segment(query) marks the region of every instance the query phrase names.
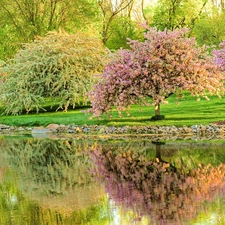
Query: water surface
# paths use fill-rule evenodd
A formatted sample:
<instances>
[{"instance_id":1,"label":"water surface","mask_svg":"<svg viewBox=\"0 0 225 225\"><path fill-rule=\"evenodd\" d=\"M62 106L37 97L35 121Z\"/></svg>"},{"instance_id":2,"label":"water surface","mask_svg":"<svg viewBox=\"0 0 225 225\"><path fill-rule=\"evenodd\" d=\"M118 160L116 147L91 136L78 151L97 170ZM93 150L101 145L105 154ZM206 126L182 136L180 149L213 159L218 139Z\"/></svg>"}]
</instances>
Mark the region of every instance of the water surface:
<instances>
[{"instance_id":1,"label":"water surface","mask_svg":"<svg viewBox=\"0 0 225 225\"><path fill-rule=\"evenodd\" d=\"M0 142L0 225L7 225L62 225L91 224L95 225L158 224L178 225L187 224L225 224L225 217L224 213L225 201L225 141L195 141L191 140L181 141L154 142L150 140L133 139L125 140L84 140L64 139L60 140L38 139L27 137L1 137Z\"/></svg>"}]
</instances>

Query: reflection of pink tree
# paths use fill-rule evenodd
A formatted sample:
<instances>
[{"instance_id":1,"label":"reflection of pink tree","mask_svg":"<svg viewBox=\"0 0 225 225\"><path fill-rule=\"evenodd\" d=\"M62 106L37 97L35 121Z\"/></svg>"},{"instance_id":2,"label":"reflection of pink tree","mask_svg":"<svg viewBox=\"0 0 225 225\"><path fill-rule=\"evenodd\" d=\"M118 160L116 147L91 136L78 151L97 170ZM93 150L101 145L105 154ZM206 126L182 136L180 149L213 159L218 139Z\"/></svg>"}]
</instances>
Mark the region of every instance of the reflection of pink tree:
<instances>
[{"instance_id":1,"label":"reflection of pink tree","mask_svg":"<svg viewBox=\"0 0 225 225\"><path fill-rule=\"evenodd\" d=\"M152 221L156 222L158 224L181 224L186 220L193 218L197 213L198 210L203 209L203 204L199 204L206 200L211 201L220 193L225 192L225 165L222 164L215 168L210 165L203 167L201 165L196 169L193 170L186 174L174 170L168 163L160 162L159 160L151 161L145 161L143 157L134 154L128 151L117 155L113 153L112 149L105 151L99 146L98 150L91 151L91 155L97 168L93 171L96 176L105 180L106 189L110 196L116 202L135 209L140 216L145 215L149 215Z\"/></svg>"}]
</instances>

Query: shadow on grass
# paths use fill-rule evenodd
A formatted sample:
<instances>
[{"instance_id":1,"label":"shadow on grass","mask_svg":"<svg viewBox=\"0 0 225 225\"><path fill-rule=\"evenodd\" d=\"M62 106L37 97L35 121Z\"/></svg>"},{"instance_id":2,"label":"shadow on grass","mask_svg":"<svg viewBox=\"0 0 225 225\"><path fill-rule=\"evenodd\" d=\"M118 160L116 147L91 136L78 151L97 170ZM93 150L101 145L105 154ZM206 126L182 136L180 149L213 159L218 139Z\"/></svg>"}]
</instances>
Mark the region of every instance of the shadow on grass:
<instances>
[{"instance_id":1,"label":"shadow on grass","mask_svg":"<svg viewBox=\"0 0 225 225\"><path fill-rule=\"evenodd\" d=\"M196 116L194 117L175 117L167 118L164 120L171 121L182 121L195 120L199 120L214 119L218 119L219 117L215 118L215 116ZM225 118L223 117L221 115L221 119L222 118Z\"/></svg>"},{"instance_id":2,"label":"shadow on grass","mask_svg":"<svg viewBox=\"0 0 225 225\"><path fill-rule=\"evenodd\" d=\"M219 121L224 121L224 117L215 117L211 116L206 118L207 117L201 116L196 116L192 117L177 117L165 118L164 120L152 121L151 118L118 118L108 119L104 119L100 121L95 121L95 124L99 125L116 126L158 126L156 125L163 126L173 126L171 125L180 126L186 125L188 126L196 124L208 124Z\"/></svg>"},{"instance_id":3,"label":"shadow on grass","mask_svg":"<svg viewBox=\"0 0 225 225\"><path fill-rule=\"evenodd\" d=\"M51 106L43 107L44 109L45 110L41 109L40 108L39 113L49 113L60 112L64 112L64 109L59 108L58 110L58 107L60 106L56 105L52 107ZM74 107L73 106L69 106L67 110L67 111L72 110L85 110L91 108L91 106L85 105L78 105ZM33 110L28 113L30 114L36 114L38 113L34 110ZM27 115L26 111L24 110L21 115Z\"/></svg>"},{"instance_id":4,"label":"shadow on grass","mask_svg":"<svg viewBox=\"0 0 225 225\"><path fill-rule=\"evenodd\" d=\"M24 109L21 111L23 112L18 115L30 115L34 114L43 113L64 112L64 109L59 107L61 105L56 102L52 104L52 102L47 100L46 101L45 105L42 105L38 112L37 112L35 108L33 108L28 114L24 107ZM85 104L83 104L83 102L78 103L80 104L75 104L75 106L71 105L68 106L67 111L72 110L83 110L91 108L91 103L89 102ZM0 115L4 115L4 106L1 105L0 108Z\"/></svg>"},{"instance_id":5,"label":"shadow on grass","mask_svg":"<svg viewBox=\"0 0 225 225\"><path fill-rule=\"evenodd\" d=\"M107 119L103 119L102 122L142 122L146 121L155 123L156 121L157 123L157 120L155 121L150 118L152 117L148 118L138 118L135 117L131 118L119 118ZM187 121L191 119L192 120L199 120L212 119L216 119L212 116L210 117L198 116L194 117L171 117L167 118L167 116L165 119L161 120L158 121ZM216 118L217 120L219 117ZM221 118L223 118L222 116Z\"/></svg>"},{"instance_id":6,"label":"shadow on grass","mask_svg":"<svg viewBox=\"0 0 225 225\"><path fill-rule=\"evenodd\" d=\"M58 109L58 106L50 107L49 105L48 107L44 107L43 106L44 110L43 109L39 109L39 110L37 113L36 110L32 110L27 113L26 110L23 110L21 114L18 115L34 115L48 113L64 112L64 109ZM67 111L72 110L72 111L79 110L86 110L90 108L91 107L86 105L84 106L76 106L74 109L72 106L68 107ZM0 108L0 115L6 115L3 108ZM10 116L10 114L7 115Z\"/></svg>"}]
</instances>

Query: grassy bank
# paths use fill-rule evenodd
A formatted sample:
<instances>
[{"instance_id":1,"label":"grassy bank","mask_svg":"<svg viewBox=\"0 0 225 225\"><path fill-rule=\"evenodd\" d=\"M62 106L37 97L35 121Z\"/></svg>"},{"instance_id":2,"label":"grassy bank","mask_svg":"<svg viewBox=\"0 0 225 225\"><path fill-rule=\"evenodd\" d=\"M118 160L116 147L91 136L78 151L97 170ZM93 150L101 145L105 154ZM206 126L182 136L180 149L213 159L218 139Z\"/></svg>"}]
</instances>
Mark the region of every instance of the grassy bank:
<instances>
[{"instance_id":1,"label":"grassy bank","mask_svg":"<svg viewBox=\"0 0 225 225\"><path fill-rule=\"evenodd\" d=\"M125 115L121 118L118 117L118 113L116 111L112 111L113 119L110 119L106 116L102 116L101 120L95 118L90 120L91 115L86 115L81 111L85 109L70 110L67 112L48 112L36 114L27 114L16 116L0 116L0 123L3 124L18 126L36 126L43 125L45 126L51 123L64 124L70 124L85 125L83 124L91 125L95 125L122 126L126 125L130 126L141 125L165 125L172 126L170 125L181 126L185 125L190 126L196 124L202 124L206 125L216 121L225 121L225 99L219 99L216 97L211 97L209 101L202 99L198 102L196 98L186 95L185 99L178 104L176 104L176 100L174 96L172 96L167 100L169 100L169 104L161 106L161 114L165 115L165 119L160 121L154 121L154 122L150 120L154 113L154 107L147 107L133 106L130 112L130 116L129 117Z\"/></svg>"}]
</instances>

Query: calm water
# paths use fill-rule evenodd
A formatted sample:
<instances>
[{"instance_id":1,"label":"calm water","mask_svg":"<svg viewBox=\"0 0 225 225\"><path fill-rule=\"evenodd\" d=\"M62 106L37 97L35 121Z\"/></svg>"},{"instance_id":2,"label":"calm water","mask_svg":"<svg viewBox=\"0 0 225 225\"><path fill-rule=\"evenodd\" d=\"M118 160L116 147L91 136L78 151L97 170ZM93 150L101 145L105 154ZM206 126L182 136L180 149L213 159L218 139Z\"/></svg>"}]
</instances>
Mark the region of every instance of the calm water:
<instances>
[{"instance_id":1,"label":"calm water","mask_svg":"<svg viewBox=\"0 0 225 225\"><path fill-rule=\"evenodd\" d=\"M99 141L66 139L62 140L39 139L16 137L0 137L0 225L91 225L149 225L173 224L218 225L225 225L225 140L215 141L181 141L153 142L149 140L103 140Z\"/></svg>"}]
</instances>

